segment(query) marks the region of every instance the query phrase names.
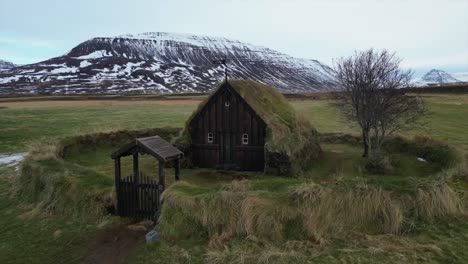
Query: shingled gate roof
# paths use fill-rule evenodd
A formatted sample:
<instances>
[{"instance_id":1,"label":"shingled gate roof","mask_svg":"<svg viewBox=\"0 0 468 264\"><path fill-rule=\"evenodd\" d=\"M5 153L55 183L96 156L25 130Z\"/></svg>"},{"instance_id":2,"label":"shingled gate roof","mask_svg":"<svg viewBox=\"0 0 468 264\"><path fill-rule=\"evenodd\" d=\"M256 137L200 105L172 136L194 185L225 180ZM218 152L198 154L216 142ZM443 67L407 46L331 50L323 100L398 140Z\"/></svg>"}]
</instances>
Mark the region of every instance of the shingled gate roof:
<instances>
[{"instance_id":1,"label":"shingled gate roof","mask_svg":"<svg viewBox=\"0 0 468 264\"><path fill-rule=\"evenodd\" d=\"M183 152L182 152L171 144L162 138L158 136L153 136L151 137L139 138L127 144L112 154L111 156L114 160L119 157L131 155L135 148L139 147L141 152L149 154L153 156L159 160L166 162L183 156Z\"/></svg>"}]
</instances>

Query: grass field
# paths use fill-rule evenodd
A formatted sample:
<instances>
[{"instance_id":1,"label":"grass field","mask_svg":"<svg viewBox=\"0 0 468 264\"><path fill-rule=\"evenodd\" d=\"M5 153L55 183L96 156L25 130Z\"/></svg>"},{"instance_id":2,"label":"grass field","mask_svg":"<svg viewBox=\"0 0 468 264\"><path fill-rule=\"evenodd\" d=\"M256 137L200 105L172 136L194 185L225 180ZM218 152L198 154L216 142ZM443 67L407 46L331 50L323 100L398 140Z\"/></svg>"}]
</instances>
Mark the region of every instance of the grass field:
<instances>
[{"instance_id":1,"label":"grass field","mask_svg":"<svg viewBox=\"0 0 468 264\"><path fill-rule=\"evenodd\" d=\"M182 127L185 121L196 107L194 100L182 101L175 101L171 104L161 103L157 101L150 103L146 101L132 101L113 105L107 100L101 102L102 105L96 106L96 100L87 105L86 101L79 101L79 106L69 107L58 106L54 107L43 107L48 102L42 102L41 107L0 109L0 153L24 152L30 143L39 140L59 138L67 136L102 131L159 127L167 126ZM426 100L433 115L427 118L424 128L412 131L404 132L405 135L427 135L462 148L468 151L468 123L465 119L468 115L468 95L445 95L441 96L428 96ZM341 118L340 114L334 109L329 101L323 100L308 100L306 101L292 101L293 106L308 119L321 133L332 132L357 133L357 129ZM49 102L54 106L55 101ZM0 106L8 103L0 103Z\"/></svg>"},{"instance_id":2,"label":"grass field","mask_svg":"<svg viewBox=\"0 0 468 264\"><path fill-rule=\"evenodd\" d=\"M94 240L99 227L86 222L80 221L68 217L53 216L36 212L26 205L11 197L9 190L10 185L9 181L6 177L12 173L12 169L0 168L0 252L0 263L8 264L25 263L77 263L86 255L93 245ZM113 221L109 220L103 220L103 224Z\"/></svg>"},{"instance_id":3,"label":"grass field","mask_svg":"<svg viewBox=\"0 0 468 264\"><path fill-rule=\"evenodd\" d=\"M0 153L19 152L27 150L30 143L43 140L56 139L68 136L103 131L107 131L129 129L136 129L169 126L181 127L184 121L191 113L195 106L191 105L140 105L117 106L65 107L41 108L13 109L0 109Z\"/></svg>"},{"instance_id":4,"label":"grass field","mask_svg":"<svg viewBox=\"0 0 468 264\"><path fill-rule=\"evenodd\" d=\"M406 262L437 263L462 263L468 259L465 242L468 238L468 225L465 220L452 220L420 225L410 234L402 238L394 235L356 236L352 240L338 239L323 245L300 241L289 241L286 245L273 242L257 243L253 237L249 240L233 240L222 250L203 247L208 242L204 239L192 239L144 247L127 261L131 263L227 263L254 263L260 261L267 263L295 263L312 260L318 263L372 263L377 258L384 263ZM197 100L145 101L78 101L0 102L0 153L15 153L27 151L30 146L40 141L53 141L68 136L105 131L162 127L182 127L186 119L196 107ZM111 222L115 219L103 219L99 222L76 220L65 217L39 214L31 216L31 207L12 198L8 190L11 183L7 176L13 173L12 169L0 167L0 263L77 263L85 257L92 246L102 222ZM425 127L402 133L407 136L427 135L468 151L468 95L432 95L424 97L433 115L426 118ZM360 146L337 144L323 144L324 154L319 162L311 168L306 176L316 182L327 181L330 176L348 177L363 175L359 162ZM255 179L254 185L264 191L289 190L302 182L296 179L278 180L256 174L223 173L210 170L184 170L182 175L188 182L215 188L240 177ZM357 133L357 129L344 120L332 106L332 102L325 100L291 101L297 111L303 114L322 133L332 132ZM76 169L88 168L109 178L96 183L92 173L80 175L87 185L112 188L113 165L109 155L115 149L103 148L77 156L68 156L69 167L58 168L50 173L72 172ZM371 183L389 190L403 189L416 178L423 178L438 171L437 167L425 164L406 154L398 154L393 158L398 164L398 171L384 179L376 175L366 175ZM156 172L156 164L150 157L142 157L142 171ZM124 175L130 173L130 159L123 159ZM168 170L168 183L172 182L172 172Z\"/></svg>"}]
</instances>

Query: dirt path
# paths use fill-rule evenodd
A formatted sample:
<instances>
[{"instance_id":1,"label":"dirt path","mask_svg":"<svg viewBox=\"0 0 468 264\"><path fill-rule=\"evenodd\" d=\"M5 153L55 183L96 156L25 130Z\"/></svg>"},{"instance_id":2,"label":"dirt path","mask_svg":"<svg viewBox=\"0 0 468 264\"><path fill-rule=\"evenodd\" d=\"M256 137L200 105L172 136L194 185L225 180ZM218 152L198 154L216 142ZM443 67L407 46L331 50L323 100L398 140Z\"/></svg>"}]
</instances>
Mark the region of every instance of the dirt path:
<instances>
[{"instance_id":1,"label":"dirt path","mask_svg":"<svg viewBox=\"0 0 468 264\"><path fill-rule=\"evenodd\" d=\"M135 250L139 248L145 244L145 234L151 229L146 228L142 225L131 225L130 227L127 225L121 225L119 226L105 230L100 234L98 236L98 240L91 254L82 262L85 264L105 264L109 263L116 264L123 263L128 256Z\"/></svg>"}]
</instances>

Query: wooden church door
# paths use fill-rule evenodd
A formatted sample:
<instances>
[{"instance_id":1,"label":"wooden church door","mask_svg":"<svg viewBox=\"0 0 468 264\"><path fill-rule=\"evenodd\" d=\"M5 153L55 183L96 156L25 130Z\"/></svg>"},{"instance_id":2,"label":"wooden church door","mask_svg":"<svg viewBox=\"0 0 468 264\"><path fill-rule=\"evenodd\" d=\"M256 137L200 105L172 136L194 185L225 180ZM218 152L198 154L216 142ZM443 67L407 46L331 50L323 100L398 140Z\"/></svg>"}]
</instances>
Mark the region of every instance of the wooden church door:
<instances>
[{"instance_id":1,"label":"wooden church door","mask_svg":"<svg viewBox=\"0 0 468 264\"><path fill-rule=\"evenodd\" d=\"M233 162L232 157L233 155L232 156L233 145L232 147L231 133L227 132L224 132L223 135L223 148L224 164L227 165L232 164Z\"/></svg>"},{"instance_id":2,"label":"wooden church door","mask_svg":"<svg viewBox=\"0 0 468 264\"><path fill-rule=\"evenodd\" d=\"M234 152L233 130L234 126L233 121L233 113L232 111L233 105L231 93L227 92L223 96L223 125L221 135L222 133L222 142L221 147L222 157L222 163L223 167L227 169L234 166L234 155L233 150Z\"/></svg>"}]
</instances>

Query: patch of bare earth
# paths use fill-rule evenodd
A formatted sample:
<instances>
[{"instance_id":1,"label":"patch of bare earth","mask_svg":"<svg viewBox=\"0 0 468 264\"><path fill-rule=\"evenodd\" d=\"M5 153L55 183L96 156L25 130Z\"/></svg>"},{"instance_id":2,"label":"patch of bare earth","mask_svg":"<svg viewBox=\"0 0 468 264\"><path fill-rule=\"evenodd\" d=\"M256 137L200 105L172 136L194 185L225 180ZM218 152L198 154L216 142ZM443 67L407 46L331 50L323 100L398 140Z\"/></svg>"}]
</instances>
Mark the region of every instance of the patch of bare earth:
<instances>
[{"instance_id":1,"label":"patch of bare earth","mask_svg":"<svg viewBox=\"0 0 468 264\"><path fill-rule=\"evenodd\" d=\"M109 263L116 264L123 263L128 256L137 249L141 247L145 244L145 235L151 228L151 224L142 222L134 225L121 225L108 229L104 230L100 233L91 253L83 262L83 264L100 264Z\"/></svg>"}]
</instances>

